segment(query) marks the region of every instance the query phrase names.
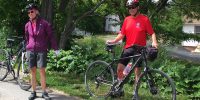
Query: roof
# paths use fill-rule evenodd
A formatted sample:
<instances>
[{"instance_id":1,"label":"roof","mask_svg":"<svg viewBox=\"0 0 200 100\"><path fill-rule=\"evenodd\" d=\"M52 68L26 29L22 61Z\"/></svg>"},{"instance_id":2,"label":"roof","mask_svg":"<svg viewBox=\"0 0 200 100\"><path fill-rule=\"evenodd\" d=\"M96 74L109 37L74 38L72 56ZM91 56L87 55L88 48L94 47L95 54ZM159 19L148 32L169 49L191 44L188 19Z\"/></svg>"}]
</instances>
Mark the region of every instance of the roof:
<instances>
[{"instance_id":1,"label":"roof","mask_svg":"<svg viewBox=\"0 0 200 100\"><path fill-rule=\"evenodd\" d=\"M196 19L189 18L185 16L183 19L185 25L186 24L199 24L200 26L200 20Z\"/></svg>"}]
</instances>

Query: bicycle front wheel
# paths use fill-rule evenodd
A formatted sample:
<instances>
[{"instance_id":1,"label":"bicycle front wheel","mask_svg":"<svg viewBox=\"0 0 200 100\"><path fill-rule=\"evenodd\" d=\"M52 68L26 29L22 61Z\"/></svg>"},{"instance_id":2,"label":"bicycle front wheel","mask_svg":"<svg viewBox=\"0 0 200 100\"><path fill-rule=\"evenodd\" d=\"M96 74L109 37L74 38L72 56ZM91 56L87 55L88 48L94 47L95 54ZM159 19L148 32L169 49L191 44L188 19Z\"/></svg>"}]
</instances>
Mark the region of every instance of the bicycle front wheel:
<instances>
[{"instance_id":1,"label":"bicycle front wheel","mask_svg":"<svg viewBox=\"0 0 200 100\"><path fill-rule=\"evenodd\" d=\"M175 86L171 78L163 72L159 70L155 69L148 69L150 70L142 74L140 78L137 83L135 93L136 100L176 100L176 91Z\"/></svg>"},{"instance_id":2,"label":"bicycle front wheel","mask_svg":"<svg viewBox=\"0 0 200 100\"><path fill-rule=\"evenodd\" d=\"M21 59L18 66L17 73L17 81L21 89L26 90L26 91L30 89L31 87L31 79L30 68L28 66L27 62L27 58L25 52L22 52L21 57Z\"/></svg>"},{"instance_id":3,"label":"bicycle front wheel","mask_svg":"<svg viewBox=\"0 0 200 100\"><path fill-rule=\"evenodd\" d=\"M90 96L102 97L106 97L109 94L111 87L114 82L114 75L113 70L110 66L109 68L109 64L103 61L96 61L92 63L91 63L86 71L85 76L85 83L87 92L91 95Z\"/></svg>"},{"instance_id":4,"label":"bicycle front wheel","mask_svg":"<svg viewBox=\"0 0 200 100\"><path fill-rule=\"evenodd\" d=\"M8 73L8 67L7 60L8 54L6 50L2 49L0 49L0 81L3 81L6 77Z\"/></svg>"}]
</instances>

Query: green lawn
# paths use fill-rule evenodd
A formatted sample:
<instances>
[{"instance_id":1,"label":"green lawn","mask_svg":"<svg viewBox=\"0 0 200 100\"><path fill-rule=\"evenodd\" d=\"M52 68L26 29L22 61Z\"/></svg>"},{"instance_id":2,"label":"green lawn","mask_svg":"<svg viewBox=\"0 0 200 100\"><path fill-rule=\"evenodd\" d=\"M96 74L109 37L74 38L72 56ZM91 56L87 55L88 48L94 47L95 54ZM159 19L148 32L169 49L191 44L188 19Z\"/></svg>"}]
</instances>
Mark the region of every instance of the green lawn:
<instances>
[{"instance_id":1,"label":"green lawn","mask_svg":"<svg viewBox=\"0 0 200 100\"><path fill-rule=\"evenodd\" d=\"M107 41L105 40L109 40L116 39L114 38L118 35L116 34L112 34L108 35L95 35L99 38L105 39L103 40Z\"/></svg>"},{"instance_id":2,"label":"green lawn","mask_svg":"<svg viewBox=\"0 0 200 100\"><path fill-rule=\"evenodd\" d=\"M98 98L90 97L86 91L84 83L84 75L82 74L83 75L68 74L56 72L48 72L47 75L47 86L51 88L55 89L59 91L63 91L63 92L68 94L72 96L76 96L81 98L84 99L88 100L88 99L92 100L96 100ZM125 96L120 98L116 98L115 100L126 100L131 98L132 97L133 87L134 86L130 85L126 84L124 89L125 91ZM186 96L178 95L178 99L176 100L188 100L188 98ZM144 91L145 93L145 90Z\"/></svg>"}]
</instances>

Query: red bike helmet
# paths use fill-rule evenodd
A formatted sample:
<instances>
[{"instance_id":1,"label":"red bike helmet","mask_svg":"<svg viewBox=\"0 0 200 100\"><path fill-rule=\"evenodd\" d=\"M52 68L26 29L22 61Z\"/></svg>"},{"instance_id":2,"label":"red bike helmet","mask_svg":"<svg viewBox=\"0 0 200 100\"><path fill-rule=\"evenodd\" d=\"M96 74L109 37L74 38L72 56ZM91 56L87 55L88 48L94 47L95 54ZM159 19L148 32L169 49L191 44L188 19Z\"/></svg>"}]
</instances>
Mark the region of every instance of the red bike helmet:
<instances>
[{"instance_id":1,"label":"red bike helmet","mask_svg":"<svg viewBox=\"0 0 200 100\"><path fill-rule=\"evenodd\" d=\"M126 5L126 7L134 7L132 6L136 7L139 6L139 0L127 0Z\"/></svg>"}]
</instances>

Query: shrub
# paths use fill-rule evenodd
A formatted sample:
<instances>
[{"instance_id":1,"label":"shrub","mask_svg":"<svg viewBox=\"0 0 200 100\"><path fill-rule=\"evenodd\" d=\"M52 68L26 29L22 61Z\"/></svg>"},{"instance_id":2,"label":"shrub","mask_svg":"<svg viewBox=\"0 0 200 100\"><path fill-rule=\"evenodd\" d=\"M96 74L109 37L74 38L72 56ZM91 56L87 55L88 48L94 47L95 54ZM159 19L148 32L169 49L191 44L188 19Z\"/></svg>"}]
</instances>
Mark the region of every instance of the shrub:
<instances>
[{"instance_id":1,"label":"shrub","mask_svg":"<svg viewBox=\"0 0 200 100\"><path fill-rule=\"evenodd\" d=\"M84 73L89 63L90 63L95 60L103 60L109 62L110 62L111 58L110 54L109 54L104 50L105 46L105 42L104 40L94 36L90 37L85 37L84 39L80 39L75 41L76 44L69 50L66 51L62 50L60 54L56 59L56 57L52 51L49 54L49 61L47 69L50 71L56 71L69 73L74 72L72 73L82 74ZM200 65L196 64L189 63L189 62L176 59L172 58L168 56L168 51L166 51L164 44L163 46L159 48L159 52L158 57L155 61L150 63L150 65L154 68L159 69L163 71L169 75L174 81L176 85L176 89L178 94L181 94L195 96L200 96L200 92L199 94L200 88L200 68L199 70ZM116 56L119 57L122 50L122 46L116 46L118 47L114 50L116 51ZM133 74L129 81L130 85L134 80L134 74Z\"/></svg>"},{"instance_id":2,"label":"shrub","mask_svg":"<svg viewBox=\"0 0 200 100\"><path fill-rule=\"evenodd\" d=\"M71 50L66 50L68 51L61 50L60 56L59 54L57 58L56 57L52 51L51 50L48 56L49 57L49 61L48 65L47 70L52 71L62 71L67 73L72 72L80 74L80 73L84 73L88 65L93 61L98 60L96 59L101 60L99 59L106 61L110 60L111 58L105 50L104 51L105 45L105 41L102 39L98 38L94 36L90 37L86 37L83 39L79 39L75 41L75 44L76 45L72 46Z\"/></svg>"},{"instance_id":3,"label":"shrub","mask_svg":"<svg viewBox=\"0 0 200 100\"><path fill-rule=\"evenodd\" d=\"M9 32L12 32L10 31L12 30L7 27L1 27L0 30L0 38L1 44L0 45L1 49L3 47L5 47L6 43L6 39Z\"/></svg>"}]
</instances>

